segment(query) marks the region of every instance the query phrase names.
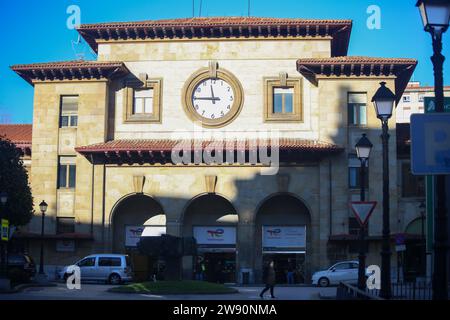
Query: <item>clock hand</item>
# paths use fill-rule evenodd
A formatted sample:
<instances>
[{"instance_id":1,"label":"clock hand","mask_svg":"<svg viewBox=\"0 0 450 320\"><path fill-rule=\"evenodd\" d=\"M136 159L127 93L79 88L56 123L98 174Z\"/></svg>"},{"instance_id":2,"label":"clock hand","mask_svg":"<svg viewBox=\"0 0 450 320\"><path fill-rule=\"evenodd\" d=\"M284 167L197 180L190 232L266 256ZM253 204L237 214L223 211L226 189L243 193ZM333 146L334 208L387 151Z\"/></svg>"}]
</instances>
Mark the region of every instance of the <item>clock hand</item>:
<instances>
[{"instance_id":1,"label":"clock hand","mask_svg":"<svg viewBox=\"0 0 450 320\"><path fill-rule=\"evenodd\" d=\"M216 101L220 101L221 99L217 97L195 97L194 95L193 99L196 100L205 100L214 101L212 102Z\"/></svg>"},{"instance_id":2,"label":"clock hand","mask_svg":"<svg viewBox=\"0 0 450 320\"><path fill-rule=\"evenodd\" d=\"M212 98L213 98L212 103L215 104L215 102L214 97L215 99L212 85L210 85Z\"/></svg>"}]
</instances>

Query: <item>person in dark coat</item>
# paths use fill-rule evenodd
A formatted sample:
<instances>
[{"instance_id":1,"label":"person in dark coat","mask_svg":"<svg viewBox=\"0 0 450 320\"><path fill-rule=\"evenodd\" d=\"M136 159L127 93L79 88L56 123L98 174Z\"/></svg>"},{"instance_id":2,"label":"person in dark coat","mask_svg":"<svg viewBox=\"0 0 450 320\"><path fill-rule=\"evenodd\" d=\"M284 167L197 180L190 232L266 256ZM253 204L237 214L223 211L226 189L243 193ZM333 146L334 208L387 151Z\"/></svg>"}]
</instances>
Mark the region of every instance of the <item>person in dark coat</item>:
<instances>
[{"instance_id":1,"label":"person in dark coat","mask_svg":"<svg viewBox=\"0 0 450 320\"><path fill-rule=\"evenodd\" d=\"M270 290L271 298L275 298L274 293L274 287L276 283L276 275L274 267L274 261L271 261L268 266L264 269L263 276L263 280L265 284L265 288L261 291L260 296L262 298L264 297L264 293Z\"/></svg>"},{"instance_id":2,"label":"person in dark coat","mask_svg":"<svg viewBox=\"0 0 450 320\"><path fill-rule=\"evenodd\" d=\"M295 269L293 264L291 260L289 258L288 262L287 275L287 283L290 284L294 284L294 269Z\"/></svg>"}]
</instances>

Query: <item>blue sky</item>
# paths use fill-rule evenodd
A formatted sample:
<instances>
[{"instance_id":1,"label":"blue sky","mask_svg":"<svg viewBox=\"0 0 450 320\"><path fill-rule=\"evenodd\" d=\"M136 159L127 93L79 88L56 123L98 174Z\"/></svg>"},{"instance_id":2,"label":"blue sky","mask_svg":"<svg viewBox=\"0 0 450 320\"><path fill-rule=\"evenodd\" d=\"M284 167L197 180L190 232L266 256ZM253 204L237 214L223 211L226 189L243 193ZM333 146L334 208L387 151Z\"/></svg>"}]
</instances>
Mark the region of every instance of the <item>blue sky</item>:
<instances>
[{"instance_id":1,"label":"blue sky","mask_svg":"<svg viewBox=\"0 0 450 320\"><path fill-rule=\"evenodd\" d=\"M73 48L72 41L76 41L78 36L77 32L66 27L67 14L66 10L69 5L78 5L81 10L81 23L87 23L187 17L192 16L192 0L78 0L0 1L0 27L3 45L0 51L0 121L6 119L13 123L32 123L33 88L8 68L11 64L71 60L76 59L76 53L84 52L87 59L94 59L87 46ZM429 58L432 52L430 35L424 32L417 8L415 6L416 0L277 0L251 0L251 15L267 17L353 19L354 23L349 51L349 55L363 55L385 57L400 57L417 58L419 62L413 79L429 85L433 84L432 66ZM202 16L247 16L247 0L202 0ZM369 16L366 11L370 5L378 5L381 10L381 29L371 30L367 28L366 21ZM444 35L444 55L449 57L444 66L444 82L450 85L450 31ZM195 0L195 14L199 15L199 5L201 0Z\"/></svg>"}]
</instances>

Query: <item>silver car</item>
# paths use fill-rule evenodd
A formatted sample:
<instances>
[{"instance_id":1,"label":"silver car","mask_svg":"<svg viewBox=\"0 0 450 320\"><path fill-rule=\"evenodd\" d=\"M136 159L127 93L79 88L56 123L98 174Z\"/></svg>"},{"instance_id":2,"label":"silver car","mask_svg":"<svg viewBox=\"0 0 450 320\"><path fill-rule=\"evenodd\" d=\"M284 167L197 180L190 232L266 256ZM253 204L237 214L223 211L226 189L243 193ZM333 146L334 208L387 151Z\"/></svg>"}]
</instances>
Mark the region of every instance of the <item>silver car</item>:
<instances>
[{"instance_id":1,"label":"silver car","mask_svg":"<svg viewBox=\"0 0 450 320\"><path fill-rule=\"evenodd\" d=\"M353 284L356 284L358 280L358 273L359 261L343 261L335 264L326 270L315 272L312 277L312 284L319 286L326 287L330 285L336 285L342 282ZM367 275L367 268L366 270L366 277Z\"/></svg>"},{"instance_id":2,"label":"silver car","mask_svg":"<svg viewBox=\"0 0 450 320\"><path fill-rule=\"evenodd\" d=\"M80 267L81 281L105 281L111 284L118 284L132 281L133 275L130 258L128 255L120 254L94 254L86 257L73 264ZM66 280L70 275L67 271L68 266L58 273L60 278Z\"/></svg>"}]
</instances>

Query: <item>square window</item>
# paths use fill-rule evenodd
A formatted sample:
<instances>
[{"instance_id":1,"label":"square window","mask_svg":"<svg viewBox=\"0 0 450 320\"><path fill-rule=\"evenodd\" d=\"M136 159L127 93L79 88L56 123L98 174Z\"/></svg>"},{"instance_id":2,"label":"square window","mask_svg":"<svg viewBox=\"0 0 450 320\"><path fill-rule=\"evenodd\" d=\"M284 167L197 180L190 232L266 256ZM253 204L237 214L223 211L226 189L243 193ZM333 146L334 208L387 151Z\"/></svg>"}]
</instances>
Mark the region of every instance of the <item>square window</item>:
<instances>
[{"instance_id":1,"label":"square window","mask_svg":"<svg viewBox=\"0 0 450 320\"><path fill-rule=\"evenodd\" d=\"M412 174L410 165L409 161L401 164L401 173L402 175L401 179L402 185L402 197L408 198L411 197L421 197L419 198L425 197L425 180L424 176L417 176Z\"/></svg>"},{"instance_id":2,"label":"square window","mask_svg":"<svg viewBox=\"0 0 450 320\"><path fill-rule=\"evenodd\" d=\"M125 122L160 122L160 115L161 89L162 79L154 79L150 80L147 80L143 87L142 83L138 84L131 82L127 83L124 93L124 104L125 108L124 119Z\"/></svg>"},{"instance_id":3,"label":"square window","mask_svg":"<svg viewBox=\"0 0 450 320\"><path fill-rule=\"evenodd\" d=\"M348 125L367 125L367 97L366 93L348 93Z\"/></svg>"},{"instance_id":4,"label":"square window","mask_svg":"<svg viewBox=\"0 0 450 320\"><path fill-rule=\"evenodd\" d=\"M301 99L301 79L291 78L287 79L285 83L282 84L280 78L265 78L264 81L265 106L264 117L265 122L274 121L286 122L293 121L299 122L303 120L302 116Z\"/></svg>"},{"instance_id":5,"label":"square window","mask_svg":"<svg viewBox=\"0 0 450 320\"><path fill-rule=\"evenodd\" d=\"M133 114L152 114L153 112L153 97L154 91L151 87L150 89L136 90L134 90L134 105Z\"/></svg>"},{"instance_id":6,"label":"square window","mask_svg":"<svg viewBox=\"0 0 450 320\"><path fill-rule=\"evenodd\" d=\"M76 156L59 156L58 173L58 188L75 188L76 184L76 164L75 166Z\"/></svg>"},{"instance_id":7,"label":"square window","mask_svg":"<svg viewBox=\"0 0 450 320\"><path fill-rule=\"evenodd\" d=\"M57 234L68 233L74 233L75 231L75 218L71 217L57 217Z\"/></svg>"},{"instance_id":8,"label":"square window","mask_svg":"<svg viewBox=\"0 0 450 320\"><path fill-rule=\"evenodd\" d=\"M352 189L360 189L361 187L361 164L359 160L354 155L350 155L348 169L348 174L349 188ZM365 177L365 187L367 191L367 189L369 185L369 178L368 180L369 174L368 165L366 162Z\"/></svg>"},{"instance_id":9,"label":"square window","mask_svg":"<svg viewBox=\"0 0 450 320\"><path fill-rule=\"evenodd\" d=\"M275 87L273 93L274 96L273 101L273 113L280 113L284 114L288 113L292 113L294 108L293 105L293 101L294 89L292 88L285 88Z\"/></svg>"},{"instance_id":10,"label":"square window","mask_svg":"<svg viewBox=\"0 0 450 320\"><path fill-rule=\"evenodd\" d=\"M76 127L77 125L78 103L78 96L61 96L60 109L60 127Z\"/></svg>"}]
</instances>

